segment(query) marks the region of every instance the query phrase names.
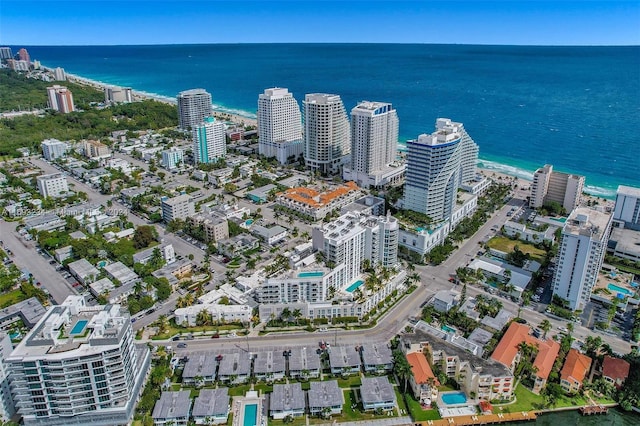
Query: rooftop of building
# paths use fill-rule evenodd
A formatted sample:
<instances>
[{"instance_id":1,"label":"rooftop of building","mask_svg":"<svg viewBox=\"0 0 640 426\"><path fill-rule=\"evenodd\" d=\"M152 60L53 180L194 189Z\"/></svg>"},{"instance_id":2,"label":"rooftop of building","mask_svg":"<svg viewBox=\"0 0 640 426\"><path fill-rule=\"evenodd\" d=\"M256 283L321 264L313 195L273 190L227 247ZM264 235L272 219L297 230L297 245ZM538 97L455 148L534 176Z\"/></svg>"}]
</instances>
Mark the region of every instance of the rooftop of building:
<instances>
[{"instance_id":1,"label":"rooftop of building","mask_svg":"<svg viewBox=\"0 0 640 426\"><path fill-rule=\"evenodd\" d=\"M319 407L325 407L340 406L344 404L344 395L338 384L337 380L331 380L327 381L310 381L310 388L308 392L309 406L314 408Z\"/></svg>"},{"instance_id":2,"label":"rooftop of building","mask_svg":"<svg viewBox=\"0 0 640 426\"><path fill-rule=\"evenodd\" d=\"M409 362L415 382L418 384L428 384L430 380L433 380L433 384L436 386L440 386L440 384L425 356L422 352L413 352L406 355L407 361Z\"/></svg>"},{"instance_id":3,"label":"rooftop of building","mask_svg":"<svg viewBox=\"0 0 640 426\"><path fill-rule=\"evenodd\" d=\"M590 236L595 239L601 239L608 230L608 226L612 218L612 214L602 212L585 207L578 207L571 212L565 223L563 230L563 234L582 235Z\"/></svg>"},{"instance_id":4,"label":"rooftop of building","mask_svg":"<svg viewBox=\"0 0 640 426\"><path fill-rule=\"evenodd\" d=\"M188 360L185 364L182 376L184 378L188 378L192 379L199 376L202 377L209 377L215 375L218 362L214 353L208 352L209 353L202 352L191 354Z\"/></svg>"},{"instance_id":5,"label":"rooftop of building","mask_svg":"<svg viewBox=\"0 0 640 426\"><path fill-rule=\"evenodd\" d=\"M27 327L31 327L37 323L43 316L46 312L46 310L36 297L33 297L0 309L0 322L2 322L6 319L17 315L21 316Z\"/></svg>"},{"instance_id":6,"label":"rooftop of building","mask_svg":"<svg viewBox=\"0 0 640 426\"><path fill-rule=\"evenodd\" d=\"M544 340L536 338L530 334L531 330L529 326L513 322L496 347L491 356L492 359L506 366L511 366L519 351L518 345L523 342L532 345L537 346L538 352L534 361L533 366L537 368L537 376L544 379L548 378L549 374L558 355L561 346L555 341L550 339Z\"/></svg>"},{"instance_id":7,"label":"rooftop of building","mask_svg":"<svg viewBox=\"0 0 640 426\"><path fill-rule=\"evenodd\" d=\"M135 280L140 277L132 270L122 263L123 262L118 261L107 265L102 268L115 279L124 284Z\"/></svg>"},{"instance_id":8,"label":"rooftop of building","mask_svg":"<svg viewBox=\"0 0 640 426\"><path fill-rule=\"evenodd\" d=\"M76 275L82 278L92 275L96 276L100 273L98 269L85 259L83 258L76 261L72 262L67 265L70 270Z\"/></svg>"},{"instance_id":9,"label":"rooftop of building","mask_svg":"<svg viewBox=\"0 0 640 426\"><path fill-rule=\"evenodd\" d=\"M318 370L320 367L320 363L319 356L314 348L301 347L292 349L289 358L289 369L294 371L311 370Z\"/></svg>"},{"instance_id":10,"label":"rooftop of building","mask_svg":"<svg viewBox=\"0 0 640 426\"><path fill-rule=\"evenodd\" d=\"M514 316L513 312L506 310L505 308L501 308L498 312L494 318L486 314L481 320L481 324L498 331L502 329Z\"/></svg>"},{"instance_id":11,"label":"rooftop of building","mask_svg":"<svg viewBox=\"0 0 640 426\"><path fill-rule=\"evenodd\" d=\"M589 357L572 348L568 353L563 367L560 374L561 380L568 380L571 378L580 383L582 383L591 367L592 359Z\"/></svg>"},{"instance_id":12,"label":"rooftop of building","mask_svg":"<svg viewBox=\"0 0 640 426\"><path fill-rule=\"evenodd\" d=\"M402 336L402 341L413 343L429 344L434 351L443 351L449 356L456 356L462 361L468 362L473 368L482 372L482 374L488 374L494 377L508 377L513 375L506 366L491 359L486 360L469 352L466 348L458 346L421 330L416 330L412 333L408 333Z\"/></svg>"},{"instance_id":13,"label":"rooftop of building","mask_svg":"<svg viewBox=\"0 0 640 426\"><path fill-rule=\"evenodd\" d=\"M270 227L266 227L259 225L255 225L251 228L251 232L260 236L264 238L270 238L281 234L287 231L287 229L279 225L275 225Z\"/></svg>"},{"instance_id":14,"label":"rooftop of building","mask_svg":"<svg viewBox=\"0 0 640 426\"><path fill-rule=\"evenodd\" d=\"M361 382L360 392L363 403L377 403L395 400L395 393L393 387L386 376L381 376L377 377L362 377Z\"/></svg>"},{"instance_id":15,"label":"rooftop of building","mask_svg":"<svg viewBox=\"0 0 640 426\"><path fill-rule=\"evenodd\" d=\"M195 398L191 415L194 417L222 416L227 414L229 410L229 401L228 388L224 387L213 389L204 389L200 390L198 397Z\"/></svg>"},{"instance_id":16,"label":"rooftop of building","mask_svg":"<svg viewBox=\"0 0 640 426\"><path fill-rule=\"evenodd\" d=\"M185 390L183 391L168 391L162 392L160 399L155 404L152 415L153 419L169 419L188 418L191 406L190 391Z\"/></svg>"},{"instance_id":17,"label":"rooftop of building","mask_svg":"<svg viewBox=\"0 0 640 426\"><path fill-rule=\"evenodd\" d=\"M331 368L336 368L355 367L360 365L360 358L357 351L351 346L333 346L329 354L329 357Z\"/></svg>"},{"instance_id":18,"label":"rooftop of building","mask_svg":"<svg viewBox=\"0 0 640 426\"><path fill-rule=\"evenodd\" d=\"M174 206L179 204L191 202L193 201L191 195L187 194L183 194L172 198L167 198L162 200L162 204L164 204L170 206Z\"/></svg>"},{"instance_id":19,"label":"rooftop of building","mask_svg":"<svg viewBox=\"0 0 640 426\"><path fill-rule=\"evenodd\" d=\"M40 181L51 180L56 179L65 178L64 174L60 173L53 173L49 174L44 174L37 177L37 180Z\"/></svg>"},{"instance_id":20,"label":"rooftop of building","mask_svg":"<svg viewBox=\"0 0 640 426\"><path fill-rule=\"evenodd\" d=\"M370 343L368 344L362 344L361 350L363 361L365 365L384 365L393 363L393 358L391 349L385 344L377 343Z\"/></svg>"},{"instance_id":21,"label":"rooftop of building","mask_svg":"<svg viewBox=\"0 0 640 426\"><path fill-rule=\"evenodd\" d=\"M260 374L267 373L274 373L285 372L285 358L282 351L275 350L277 351L261 351L257 353L254 362L254 373Z\"/></svg>"},{"instance_id":22,"label":"rooftop of building","mask_svg":"<svg viewBox=\"0 0 640 426\"><path fill-rule=\"evenodd\" d=\"M183 96L188 96L205 94L209 94L205 89L201 88L193 88L195 89L191 89L179 92L178 97Z\"/></svg>"},{"instance_id":23,"label":"rooftop of building","mask_svg":"<svg viewBox=\"0 0 640 426\"><path fill-rule=\"evenodd\" d=\"M616 227L611 229L612 231L609 240L612 244L614 242L616 243L615 247L616 251L627 253L640 253L640 231Z\"/></svg>"},{"instance_id":24,"label":"rooftop of building","mask_svg":"<svg viewBox=\"0 0 640 426\"><path fill-rule=\"evenodd\" d=\"M640 198L640 187L632 187L623 185L619 185L617 190L617 194L622 195L633 197L637 197Z\"/></svg>"},{"instance_id":25,"label":"rooftop of building","mask_svg":"<svg viewBox=\"0 0 640 426\"><path fill-rule=\"evenodd\" d=\"M93 294L97 296L97 295L101 295L105 293L108 293L116 287L110 279L105 277L89 285Z\"/></svg>"},{"instance_id":26,"label":"rooftop of building","mask_svg":"<svg viewBox=\"0 0 640 426\"><path fill-rule=\"evenodd\" d=\"M133 255L133 260L134 264L137 263L141 263L146 259L153 255L153 254L156 249L160 250L161 254L163 249L169 246L172 246L172 244L160 244L162 245L157 245L143 250L138 252Z\"/></svg>"},{"instance_id":27,"label":"rooftop of building","mask_svg":"<svg viewBox=\"0 0 640 426\"><path fill-rule=\"evenodd\" d=\"M218 374L223 376L240 375L246 375L250 374L251 366L251 361L250 354L243 351L228 354L224 354L219 364L219 369Z\"/></svg>"},{"instance_id":28,"label":"rooftop of building","mask_svg":"<svg viewBox=\"0 0 640 426\"><path fill-rule=\"evenodd\" d=\"M50 360L87 356L104 351L105 347L119 347L124 332L130 327L129 315L118 305L87 306L83 296L70 296L60 305L51 307L35 326L12 352L12 357L24 359L41 359L45 356Z\"/></svg>"},{"instance_id":29,"label":"rooftop of building","mask_svg":"<svg viewBox=\"0 0 640 426\"><path fill-rule=\"evenodd\" d=\"M615 358L610 356L605 356L603 361L602 370L602 374L604 377L608 377L615 380L617 379L624 380L628 377L630 370L630 364L625 360L619 358Z\"/></svg>"},{"instance_id":30,"label":"rooftop of building","mask_svg":"<svg viewBox=\"0 0 640 426\"><path fill-rule=\"evenodd\" d=\"M304 409L306 405L304 392L302 390L301 383L274 384L272 393L270 395L270 410L277 411L299 410Z\"/></svg>"},{"instance_id":31,"label":"rooftop of building","mask_svg":"<svg viewBox=\"0 0 640 426\"><path fill-rule=\"evenodd\" d=\"M290 188L277 194L278 197L295 201L306 205L311 208L321 208L329 205L341 197L359 190L359 188L354 182L350 181L342 185L333 189L323 192L317 191L316 189L305 187Z\"/></svg>"}]
</instances>

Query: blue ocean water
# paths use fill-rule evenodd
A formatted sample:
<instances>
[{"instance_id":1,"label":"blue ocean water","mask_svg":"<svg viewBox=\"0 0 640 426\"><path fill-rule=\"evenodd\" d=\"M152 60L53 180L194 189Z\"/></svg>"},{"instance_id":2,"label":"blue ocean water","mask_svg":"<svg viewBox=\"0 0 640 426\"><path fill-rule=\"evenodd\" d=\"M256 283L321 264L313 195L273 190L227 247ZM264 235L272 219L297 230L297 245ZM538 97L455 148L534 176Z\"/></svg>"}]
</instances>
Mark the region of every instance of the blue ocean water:
<instances>
[{"instance_id":1,"label":"blue ocean water","mask_svg":"<svg viewBox=\"0 0 640 426\"><path fill-rule=\"evenodd\" d=\"M268 87L287 87L301 103L305 93L326 92L340 94L349 110L360 100L388 101L394 104L399 114L401 141L433 131L436 117L447 117L461 122L479 145L483 166L527 177L538 167L550 162L557 170L587 175L588 192L612 197L618 184L640 186L640 47L532 47L510 46L337 44L240 44L233 45L105 46L69 47L28 47L31 56L47 66L62 66L68 72L108 83L129 86L137 90L173 97L180 91L201 86L210 91L219 109L255 116L258 94Z\"/></svg>"}]
</instances>

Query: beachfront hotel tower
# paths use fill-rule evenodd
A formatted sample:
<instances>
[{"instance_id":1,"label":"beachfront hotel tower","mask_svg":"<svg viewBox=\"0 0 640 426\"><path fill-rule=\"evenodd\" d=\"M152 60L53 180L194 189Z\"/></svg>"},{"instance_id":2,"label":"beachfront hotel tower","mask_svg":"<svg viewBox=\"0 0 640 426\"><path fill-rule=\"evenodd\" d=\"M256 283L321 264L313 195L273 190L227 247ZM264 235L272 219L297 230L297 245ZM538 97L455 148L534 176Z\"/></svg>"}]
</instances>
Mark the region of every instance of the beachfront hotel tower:
<instances>
[{"instance_id":1,"label":"beachfront hotel tower","mask_svg":"<svg viewBox=\"0 0 640 426\"><path fill-rule=\"evenodd\" d=\"M364 188L373 187L377 188L401 183L405 170L404 165L396 163L397 154L399 123L396 111L390 103L363 101L351 110L351 160L349 165L344 167L343 178L349 181L355 181L359 186Z\"/></svg>"},{"instance_id":2,"label":"beachfront hotel tower","mask_svg":"<svg viewBox=\"0 0 640 426\"><path fill-rule=\"evenodd\" d=\"M193 152L196 165L202 163L210 163L215 162L219 159L225 157L226 153L226 126L221 122L216 121L212 116L206 118L198 124L194 126L192 131L193 143Z\"/></svg>"},{"instance_id":3,"label":"beachfront hotel tower","mask_svg":"<svg viewBox=\"0 0 640 426\"><path fill-rule=\"evenodd\" d=\"M304 102L304 156L307 167L313 171L325 176L340 174L344 165L350 161L351 142L349 122L345 107L339 95L315 93L306 95Z\"/></svg>"},{"instance_id":4,"label":"beachfront hotel tower","mask_svg":"<svg viewBox=\"0 0 640 426\"><path fill-rule=\"evenodd\" d=\"M268 158L277 158L280 164L286 164L296 159L303 153L304 147L302 139L302 127L301 112L297 102L291 93L285 88L269 88L259 95L257 116L259 141L259 153Z\"/></svg>"},{"instance_id":5,"label":"beachfront hotel tower","mask_svg":"<svg viewBox=\"0 0 640 426\"><path fill-rule=\"evenodd\" d=\"M568 307L572 310L583 309L586 303L590 298L592 289L597 280L606 251L612 223L612 214L580 207L572 211L563 226L558 256L558 262L553 281L553 294L568 302Z\"/></svg>"},{"instance_id":6,"label":"beachfront hotel tower","mask_svg":"<svg viewBox=\"0 0 640 426\"><path fill-rule=\"evenodd\" d=\"M203 122L205 118L213 115L212 100L211 94L202 89L192 89L186 91L180 92L177 97L177 102L179 123L179 127L184 130L191 130L197 125Z\"/></svg>"},{"instance_id":7,"label":"beachfront hotel tower","mask_svg":"<svg viewBox=\"0 0 640 426\"><path fill-rule=\"evenodd\" d=\"M436 122L436 131L431 134L422 134L415 140L407 141L407 166L405 190L403 204L403 208L425 214L435 221L440 221L449 219L454 211L457 199L457 191L461 184L474 178L478 152L478 147L469 136L461 123L457 123L445 118L439 118Z\"/></svg>"},{"instance_id":8,"label":"beachfront hotel tower","mask_svg":"<svg viewBox=\"0 0 640 426\"><path fill-rule=\"evenodd\" d=\"M146 345L136 345L129 315L120 305L86 306L83 296L70 296L60 305L51 307L35 326L6 358L15 406L25 426L88 425L109 426L130 424L150 365L150 353Z\"/></svg>"}]
</instances>

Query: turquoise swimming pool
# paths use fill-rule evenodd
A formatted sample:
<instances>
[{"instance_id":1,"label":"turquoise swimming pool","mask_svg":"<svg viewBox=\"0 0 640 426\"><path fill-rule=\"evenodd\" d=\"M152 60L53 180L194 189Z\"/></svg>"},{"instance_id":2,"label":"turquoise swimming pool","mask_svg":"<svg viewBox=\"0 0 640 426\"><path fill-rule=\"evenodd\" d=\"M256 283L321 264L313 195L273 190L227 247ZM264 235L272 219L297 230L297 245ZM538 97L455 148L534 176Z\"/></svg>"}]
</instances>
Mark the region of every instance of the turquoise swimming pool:
<instances>
[{"instance_id":1,"label":"turquoise swimming pool","mask_svg":"<svg viewBox=\"0 0 640 426\"><path fill-rule=\"evenodd\" d=\"M629 296L633 294L633 292L625 288L620 287L610 282L607 286L608 289L614 292L620 293L624 295Z\"/></svg>"},{"instance_id":2,"label":"turquoise swimming pool","mask_svg":"<svg viewBox=\"0 0 640 426\"><path fill-rule=\"evenodd\" d=\"M78 320L72 329L69 334L71 335L75 335L82 334L85 328L88 323L88 320Z\"/></svg>"},{"instance_id":3,"label":"turquoise swimming pool","mask_svg":"<svg viewBox=\"0 0 640 426\"><path fill-rule=\"evenodd\" d=\"M257 426L257 404L249 404L244 406L243 426Z\"/></svg>"},{"instance_id":4,"label":"turquoise swimming pool","mask_svg":"<svg viewBox=\"0 0 640 426\"><path fill-rule=\"evenodd\" d=\"M466 404L467 400L466 395L462 392L451 392L449 393L443 393L441 397L443 402L448 405Z\"/></svg>"},{"instance_id":5,"label":"turquoise swimming pool","mask_svg":"<svg viewBox=\"0 0 640 426\"><path fill-rule=\"evenodd\" d=\"M302 272L298 274L298 277L302 278L309 277L321 277L325 274L321 271L313 271L311 272Z\"/></svg>"},{"instance_id":6,"label":"turquoise swimming pool","mask_svg":"<svg viewBox=\"0 0 640 426\"><path fill-rule=\"evenodd\" d=\"M350 293L354 291L358 288L363 284L363 280L358 280L349 286L349 287L345 290Z\"/></svg>"},{"instance_id":7,"label":"turquoise swimming pool","mask_svg":"<svg viewBox=\"0 0 640 426\"><path fill-rule=\"evenodd\" d=\"M444 331L452 333L456 332L456 330L455 329L450 327L446 325L442 325L441 329Z\"/></svg>"},{"instance_id":8,"label":"turquoise swimming pool","mask_svg":"<svg viewBox=\"0 0 640 426\"><path fill-rule=\"evenodd\" d=\"M253 221L254 223L253 219L249 219L245 221L245 225L249 226L252 225Z\"/></svg>"}]
</instances>

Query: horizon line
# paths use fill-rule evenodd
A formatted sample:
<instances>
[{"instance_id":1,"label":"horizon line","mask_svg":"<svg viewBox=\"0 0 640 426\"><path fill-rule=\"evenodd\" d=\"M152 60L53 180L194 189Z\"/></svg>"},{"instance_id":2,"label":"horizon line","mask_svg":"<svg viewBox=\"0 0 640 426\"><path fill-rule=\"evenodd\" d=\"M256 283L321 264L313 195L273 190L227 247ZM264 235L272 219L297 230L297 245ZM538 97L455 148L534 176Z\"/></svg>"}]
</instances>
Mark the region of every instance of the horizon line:
<instances>
[{"instance_id":1,"label":"horizon line","mask_svg":"<svg viewBox=\"0 0 640 426\"><path fill-rule=\"evenodd\" d=\"M199 46L222 45L290 45L294 44L299 45L420 45L443 46L475 46L498 47L555 47L559 48L572 47L640 47L640 44L506 44L484 43L441 43L419 42L317 42L224 42L220 43L214 42L155 43L130 44L21 44L9 43L1 45L11 47L118 47L150 47L173 46Z\"/></svg>"}]
</instances>

